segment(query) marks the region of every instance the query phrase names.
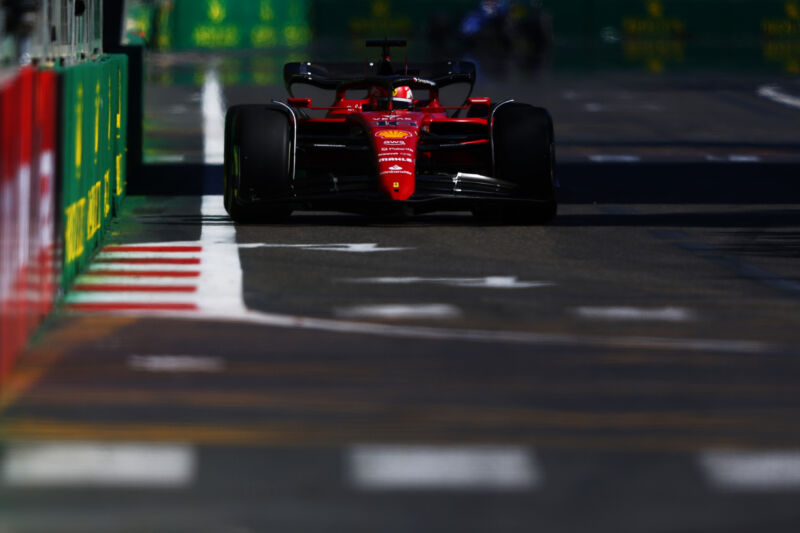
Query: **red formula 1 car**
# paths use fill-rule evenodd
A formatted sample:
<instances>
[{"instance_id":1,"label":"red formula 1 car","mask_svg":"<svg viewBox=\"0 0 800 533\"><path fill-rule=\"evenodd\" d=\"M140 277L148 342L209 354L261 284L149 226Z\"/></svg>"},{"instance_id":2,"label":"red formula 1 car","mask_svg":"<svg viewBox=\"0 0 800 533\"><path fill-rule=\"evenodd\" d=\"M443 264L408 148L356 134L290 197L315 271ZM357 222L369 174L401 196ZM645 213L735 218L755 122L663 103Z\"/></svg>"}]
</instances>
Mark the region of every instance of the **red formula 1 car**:
<instances>
[{"instance_id":1,"label":"red formula 1 car","mask_svg":"<svg viewBox=\"0 0 800 533\"><path fill-rule=\"evenodd\" d=\"M308 98L289 98L287 102L229 107L225 128L224 193L225 208L235 221L280 221L299 209L349 211L369 214L420 213L436 211L471 211L478 217L512 223L546 223L555 216L557 204L552 120L545 109L509 100L493 103L487 98L469 98L459 107L444 107L440 102L440 89L457 83L468 84L470 95L476 78L473 63L453 61L396 69L390 61L389 46L405 46L405 41L368 41L366 45L384 48L380 62L356 65L337 65L292 62L284 66L284 77L290 96L298 83L335 92L332 105L316 108Z\"/></svg>"}]
</instances>

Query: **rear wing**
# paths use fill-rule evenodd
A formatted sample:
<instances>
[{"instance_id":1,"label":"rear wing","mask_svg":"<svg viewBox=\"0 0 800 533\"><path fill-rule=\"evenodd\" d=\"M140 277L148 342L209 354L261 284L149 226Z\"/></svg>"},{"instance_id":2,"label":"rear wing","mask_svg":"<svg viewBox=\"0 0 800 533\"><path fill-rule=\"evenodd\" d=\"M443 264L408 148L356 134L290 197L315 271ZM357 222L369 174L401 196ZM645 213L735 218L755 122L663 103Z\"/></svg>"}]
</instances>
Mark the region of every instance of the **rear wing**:
<instances>
[{"instance_id":1,"label":"rear wing","mask_svg":"<svg viewBox=\"0 0 800 533\"><path fill-rule=\"evenodd\" d=\"M371 83L377 85L392 84L394 80L416 78L418 82L432 88L439 88L459 83L470 84L470 95L476 79L475 63L467 61L445 61L433 63L410 65L394 75L381 76L378 71L379 65L374 63L327 63L293 62L284 65L283 75L288 94L293 97L292 87L297 84L310 85L321 89L334 91L344 84L351 86Z\"/></svg>"}]
</instances>

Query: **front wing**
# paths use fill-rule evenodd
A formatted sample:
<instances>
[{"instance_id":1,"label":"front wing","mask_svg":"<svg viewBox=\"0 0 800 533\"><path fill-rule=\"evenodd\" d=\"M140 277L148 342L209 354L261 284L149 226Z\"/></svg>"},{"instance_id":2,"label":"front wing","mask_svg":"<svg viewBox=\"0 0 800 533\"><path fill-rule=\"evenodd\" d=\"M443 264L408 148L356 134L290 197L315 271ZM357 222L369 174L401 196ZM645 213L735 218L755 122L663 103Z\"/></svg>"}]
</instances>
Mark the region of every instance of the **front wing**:
<instances>
[{"instance_id":1,"label":"front wing","mask_svg":"<svg viewBox=\"0 0 800 533\"><path fill-rule=\"evenodd\" d=\"M299 178L294 181L291 193L281 196L272 195L260 199L261 203L290 205L295 209L316 210L325 211L330 210L370 214L399 212L420 214L438 211L469 211L486 205L525 204L543 204L553 200L546 198L533 198L521 191L518 185L479 174L467 173L457 173L453 175L437 174L427 174L417 175L415 192L408 200L400 201L390 199L379 189L377 176L371 175L341 177L334 175Z\"/></svg>"}]
</instances>

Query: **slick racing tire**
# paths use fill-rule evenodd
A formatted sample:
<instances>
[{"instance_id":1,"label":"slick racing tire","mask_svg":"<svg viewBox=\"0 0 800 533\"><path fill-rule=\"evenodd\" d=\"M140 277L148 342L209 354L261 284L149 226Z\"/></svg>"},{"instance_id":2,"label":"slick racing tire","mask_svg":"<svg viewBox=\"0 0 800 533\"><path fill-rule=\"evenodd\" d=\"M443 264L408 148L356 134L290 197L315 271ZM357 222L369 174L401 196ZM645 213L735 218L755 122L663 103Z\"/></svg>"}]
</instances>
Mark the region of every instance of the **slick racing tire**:
<instances>
[{"instance_id":1,"label":"slick racing tire","mask_svg":"<svg viewBox=\"0 0 800 533\"><path fill-rule=\"evenodd\" d=\"M291 196L292 148L292 126L286 110L276 105L238 105L228 108L225 123L224 169L224 203L227 213L237 222L278 222L286 219L293 212L288 202Z\"/></svg>"},{"instance_id":2,"label":"slick racing tire","mask_svg":"<svg viewBox=\"0 0 800 533\"><path fill-rule=\"evenodd\" d=\"M555 181L555 152L552 120L547 110L522 103L511 102L497 107L493 119L494 166L495 178L517 184L519 188L519 199L528 200L517 205L493 209L476 210L476 215L482 218L500 218L503 222L534 224L546 224L556 216L557 204Z\"/></svg>"}]
</instances>

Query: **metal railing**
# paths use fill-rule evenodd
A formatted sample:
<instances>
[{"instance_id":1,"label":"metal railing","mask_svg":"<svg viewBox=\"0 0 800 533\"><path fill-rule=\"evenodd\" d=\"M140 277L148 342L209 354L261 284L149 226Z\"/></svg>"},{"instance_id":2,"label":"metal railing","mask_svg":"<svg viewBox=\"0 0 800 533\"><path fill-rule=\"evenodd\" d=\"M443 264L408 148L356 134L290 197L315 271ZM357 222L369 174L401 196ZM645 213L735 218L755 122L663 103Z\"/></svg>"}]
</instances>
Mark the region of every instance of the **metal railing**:
<instances>
[{"instance_id":1,"label":"metal railing","mask_svg":"<svg viewBox=\"0 0 800 533\"><path fill-rule=\"evenodd\" d=\"M12 10L15 14L12 28L6 28L5 33L0 33L0 60L25 64L35 60L71 64L102 54L103 22L103 0L9 0L0 14L0 20L9 21ZM0 23L0 32L5 25Z\"/></svg>"}]
</instances>

